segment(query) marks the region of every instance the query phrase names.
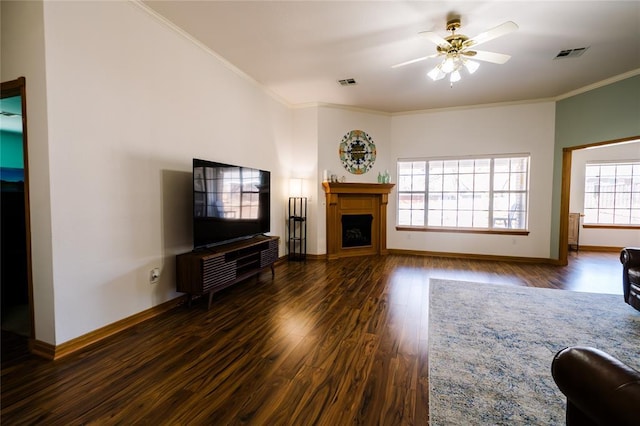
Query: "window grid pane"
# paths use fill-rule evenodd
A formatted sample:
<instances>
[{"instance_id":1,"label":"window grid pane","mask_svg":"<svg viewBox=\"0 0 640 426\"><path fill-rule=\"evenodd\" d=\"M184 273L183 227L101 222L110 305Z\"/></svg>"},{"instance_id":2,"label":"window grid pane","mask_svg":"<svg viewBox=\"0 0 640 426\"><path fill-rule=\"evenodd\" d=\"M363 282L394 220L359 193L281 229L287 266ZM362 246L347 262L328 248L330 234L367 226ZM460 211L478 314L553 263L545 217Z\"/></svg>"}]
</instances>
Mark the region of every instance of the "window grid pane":
<instances>
[{"instance_id":1,"label":"window grid pane","mask_svg":"<svg viewBox=\"0 0 640 426\"><path fill-rule=\"evenodd\" d=\"M425 218L425 195L426 176L427 170L425 161L412 161L410 162L398 162L398 224L406 226L424 226Z\"/></svg>"},{"instance_id":2,"label":"window grid pane","mask_svg":"<svg viewBox=\"0 0 640 426\"><path fill-rule=\"evenodd\" d=\"M585 167L584 212L584 223L588 224L617 225L637 225L640 214L640 162L600 163L588 163Z\"/></svg>"},{"instance_id":3,"label":"window grid pane","mask_svg":"<svg viewBox=\"0 0 640 426\"><path fill-rule=\"evenodd\" d=\"M529 156L505 157L500 156L491 158L467 158L440 160L408 161L398 161L398 210L397 221L399 226L416 226L491 229L527 229Z\"/></svg>"}]
</instances>

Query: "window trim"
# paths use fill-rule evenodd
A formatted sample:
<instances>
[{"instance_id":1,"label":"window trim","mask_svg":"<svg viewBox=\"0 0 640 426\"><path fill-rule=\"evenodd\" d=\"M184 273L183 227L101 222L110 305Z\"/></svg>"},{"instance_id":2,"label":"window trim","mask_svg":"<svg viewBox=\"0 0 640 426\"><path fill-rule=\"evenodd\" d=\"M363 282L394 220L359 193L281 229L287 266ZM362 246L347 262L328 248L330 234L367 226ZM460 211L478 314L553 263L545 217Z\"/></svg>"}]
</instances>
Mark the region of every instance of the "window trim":
<instances>
[{"instance_id":1,"label":"window trim","mask_svg":"<svg viewBox=\"0 0 640 426\"><path fill-rule=\"evenodd\" d=\"M462 228L440 227L425 227L401 225L395 225L396 231L434 232L456 233L477 234L507 235L530 235L530 230L511 230L504 228L496 228L492 229L484 228Z\"/></svg>"},{"instance_id":2,"label":"window trim","mask_svg":"<svg viewBox=\"0 0 640 426\"><path fill-rule=\"evenodd\" d=\"M640 229L640 225L627 225L623 224L619 225L613 224L582 224L582 228L601 229L632 229L630 230Z\"/></svg>"},{"instance_id":3,"label":"window trim","mask_svg":"<svg viewBox=\"0 0 640 426\"><path fill-rule=\"evenodd\" d=\"M396 168L400 162L414 162L425 161L427 168L429 161L447 161L454 160L458 161L469 160L478 160L487 159L491 160L490 191L491 196L489 200L489 217L492 218L494 213L493 208L493 196L494 192L493 185L494 175L493 160L503 158L510 158L527 157L527 163L526 178L527 182L525 191L506 191L509 192L523 192L526 196L526 228L515 229L503 228L482 228L460 227L449 227L445 226L439 227L429 226L425 224L424 226L398 225L400 197L401 192L398 188L396 199L397 203L396 208L396 224L395 229L398 231L421 232L469 233L474 234L509 235L529 235L530 192L531 166L531 153L526 153L522 152L518 153L475 155L452 156L430 157L398 158L396 162ZM428 178L425 184L425 190L423 193L428 199ZM428 220L427 213L428 208L425 204L425 220ZM397 175L399 181L399 172Z\"/></svg>"}]
</instances>

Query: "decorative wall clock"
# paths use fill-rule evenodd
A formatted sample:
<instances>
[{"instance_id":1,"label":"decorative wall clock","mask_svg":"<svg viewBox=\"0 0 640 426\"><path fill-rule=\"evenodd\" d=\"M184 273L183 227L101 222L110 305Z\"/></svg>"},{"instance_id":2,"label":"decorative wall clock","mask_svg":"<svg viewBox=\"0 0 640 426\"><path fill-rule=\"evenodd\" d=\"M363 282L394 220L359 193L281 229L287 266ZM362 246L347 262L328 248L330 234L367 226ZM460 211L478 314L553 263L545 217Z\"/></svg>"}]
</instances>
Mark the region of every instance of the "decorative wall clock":
<instances>
[{"instance_id":1,"label":"decorative wall clock","mask_svg":"<svg viewBox=\"0 0 640 426\"><path fill-rule=\"evenodd\" d=\"M340 159L344 168L352 174L364 174L372 168L376 158L376 148L374 143L370 136L365 132L361 130L352 130L344 136L340 144L339 151Z\"/></svg>"}]
</instances>

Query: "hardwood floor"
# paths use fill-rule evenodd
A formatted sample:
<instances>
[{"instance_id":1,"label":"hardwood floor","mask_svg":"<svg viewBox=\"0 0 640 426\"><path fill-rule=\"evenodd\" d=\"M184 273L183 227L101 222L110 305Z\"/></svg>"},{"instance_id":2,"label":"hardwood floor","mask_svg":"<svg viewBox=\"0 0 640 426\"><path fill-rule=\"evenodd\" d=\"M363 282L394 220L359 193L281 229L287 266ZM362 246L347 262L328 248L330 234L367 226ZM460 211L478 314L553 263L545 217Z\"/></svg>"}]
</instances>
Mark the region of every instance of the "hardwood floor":
<instances>
[{"instance_id":1,"label":"hardwood floor","mask_svg":"<svg viewBox=\"0 0 640 426\"><path fill-rule=\"evenodd\" d=\"M617 253L572 252L568 267L392 255L384 257L360 257L329 262L315 261L279 264L273 281L269 272L217 294L208 312L205 297L189 309L183 306L134 327L92 347L52 363L27 354L23 339L8 342L3 335L1 385L1 424L167 424L340 425L344 424L423 425L428 423L427 331L429 278L438 278L621 294L621 268Z\"/></svg>"}]
</instances>

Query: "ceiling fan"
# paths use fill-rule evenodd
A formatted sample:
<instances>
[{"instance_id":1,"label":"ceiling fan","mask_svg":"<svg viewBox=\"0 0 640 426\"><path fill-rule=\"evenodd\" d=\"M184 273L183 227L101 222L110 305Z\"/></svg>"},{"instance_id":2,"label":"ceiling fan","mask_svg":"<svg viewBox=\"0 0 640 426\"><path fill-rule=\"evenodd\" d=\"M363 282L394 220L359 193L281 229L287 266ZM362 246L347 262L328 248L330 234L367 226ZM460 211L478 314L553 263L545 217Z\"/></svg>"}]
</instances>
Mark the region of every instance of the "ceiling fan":
<instances>
[{"instance_id":1,"label":"ceiling fan","mask_svg":"<svg viewBox=\"0 0 640 426\"><path fill-rule=\"evenodd\" d=\"M422 61L431 58L444 56L444 61L431 70L427 75L435 81L439 80L450 74L450 80L452 84L461 79L460 70L464 67L469 73L473 73L479 68L479 63L469 58L502 65L510 59L509 55L493 52L474 50L476 46L517 30L518 26L514 22L508 21L482 33L472 38L455 32L461 26L460 16L453 16L448 19L446 28L451 34L444 38L434 32L426 31L418 34L436 44L437 53L396 64L391 67L396 68Z\"/></svg>"}]
</instances>

